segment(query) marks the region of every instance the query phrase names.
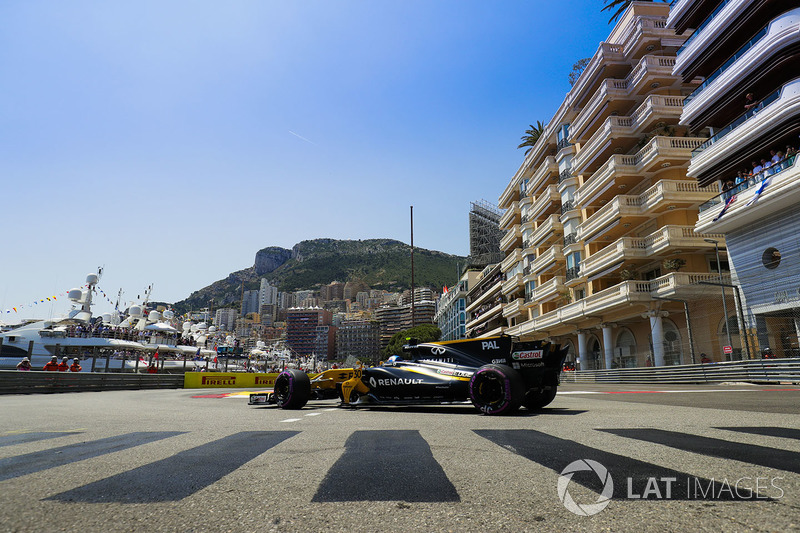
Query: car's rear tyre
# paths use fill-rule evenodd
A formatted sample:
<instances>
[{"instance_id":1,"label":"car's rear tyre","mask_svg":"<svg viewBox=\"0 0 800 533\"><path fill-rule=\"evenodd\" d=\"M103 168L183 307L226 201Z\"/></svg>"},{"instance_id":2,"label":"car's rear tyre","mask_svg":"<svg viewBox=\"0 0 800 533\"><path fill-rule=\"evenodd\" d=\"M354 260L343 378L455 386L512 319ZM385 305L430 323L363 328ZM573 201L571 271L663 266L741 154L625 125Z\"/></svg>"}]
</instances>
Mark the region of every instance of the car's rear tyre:
<instances>
[{"instance_id":1,"label":"car's rear tyre","mask_svg":"<svg viewBox=\"0 0 800 533\"><path fill-rule=\"evenodd\" d=\"M525 396L523 404L528 410L538 410L543 408L551 403L555 397L557 392L557 387L555 386L545 388L536 390L537 391L529 391Z\"/></svg>"},{"instance_id":2,"label":"car's rear tyre","mask_svg":"<svg viewBox=\"0 0 800 533\"><path fill-rule=\"evenodd\" d=\"M297 369L285 369L276 377L275 384L274 393L276 404L283 409L299 409L305 406L310 397L311 391L310 380L307 374Z\"/></svg>"},{"instance_id":3,"label":"car's rear tyre","mask_svg":"<svg viewBox=\"0 0 800 533\"><path fill-rule=\"evenodd\" d=\"M472 376L469 383L469 395L473 405L483 413L489 415L497 415L513 413L519 408L524 396L524 384L521 374L507 365L491 364L479 368Z\"/></svg>"}]
</instances>

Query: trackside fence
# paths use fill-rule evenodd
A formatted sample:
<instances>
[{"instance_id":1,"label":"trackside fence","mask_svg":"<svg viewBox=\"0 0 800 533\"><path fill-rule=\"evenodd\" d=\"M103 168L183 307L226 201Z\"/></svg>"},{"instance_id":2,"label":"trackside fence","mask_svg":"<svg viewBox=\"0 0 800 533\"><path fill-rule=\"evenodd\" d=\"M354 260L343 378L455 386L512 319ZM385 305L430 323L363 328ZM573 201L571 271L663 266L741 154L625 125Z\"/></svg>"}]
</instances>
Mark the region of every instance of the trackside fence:
<instances>
[{"instance_id":1,"label":"trackside fence","mask_svg":"<svg viewBox=\"0 0 800 533\"><path fill-rule=\"evenodd\" d=\"M561 383L689 383L715 383L735 381L742 382L773 383L800 383L800 359L792 358L790 359L777 359L722 362L718 363L656 367L612 369L606 370L588 370L561 372Z\"/></svg>"},{"instance_id":2,"label":"trackside fence","mask_svg":"<svg viewBox=\"0 0 800 533\"><path fill-rule=\"evenodd\" d=\"M8 370L0 372L0 394L13 394L115 390L157 389L183 388L184 375L155 374L110 373L22 371Z\"/></svg>"}]
</instances>

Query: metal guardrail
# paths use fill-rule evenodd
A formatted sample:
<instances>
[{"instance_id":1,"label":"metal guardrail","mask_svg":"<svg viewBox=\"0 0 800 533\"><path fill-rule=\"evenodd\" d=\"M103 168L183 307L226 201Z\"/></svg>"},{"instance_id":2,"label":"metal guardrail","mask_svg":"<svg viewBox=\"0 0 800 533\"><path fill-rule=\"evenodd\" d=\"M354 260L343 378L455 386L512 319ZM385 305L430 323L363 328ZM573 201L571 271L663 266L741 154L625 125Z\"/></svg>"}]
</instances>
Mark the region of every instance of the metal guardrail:
<instances>
[{"instance_id":1,"label":"metal guardrail","mask_svg":"<svg viewBox=\"0 0 800 533\"><path fill-rule=\"evenodd\" d=\"M0 394L16 394L113 390L162 389L183 388L184 374L150 374L116 373L67 372L22 371L7 370L0 372Z\"/></svg>"},{"instance_id":2,"label":"metal guardrail","mask_svg":"<svg viewBox=\"0 0 800 533\"><path fill-rule=\"evenodd\" d=\"M772 383L790 382L800 384L800 359L779 359L736 361L704 364L600 370L588 370L561 372L561 383L715 383L732 381L747 382Z\"/></svg>"}]
</instances>

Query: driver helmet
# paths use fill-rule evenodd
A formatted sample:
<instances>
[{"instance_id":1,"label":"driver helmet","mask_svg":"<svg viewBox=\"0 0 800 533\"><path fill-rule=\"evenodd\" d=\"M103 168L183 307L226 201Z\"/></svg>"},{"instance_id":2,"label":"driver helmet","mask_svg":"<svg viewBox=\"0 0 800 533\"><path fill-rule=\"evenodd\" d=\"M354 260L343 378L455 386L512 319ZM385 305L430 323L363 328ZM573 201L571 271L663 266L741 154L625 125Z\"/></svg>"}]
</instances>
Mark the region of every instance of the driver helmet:
<instances>
[{"instance_id":1,"label":"driver helmet","mask_svg":"<svg viewBox=\"0 0 800 533\"><path fill-rule=\"evenodd\" d=\"M403 360L400 356L396 355L393 355L387 359L387 365L393 366L394 365L398 362L404 361Z\"/></svg>"}]
</instances>

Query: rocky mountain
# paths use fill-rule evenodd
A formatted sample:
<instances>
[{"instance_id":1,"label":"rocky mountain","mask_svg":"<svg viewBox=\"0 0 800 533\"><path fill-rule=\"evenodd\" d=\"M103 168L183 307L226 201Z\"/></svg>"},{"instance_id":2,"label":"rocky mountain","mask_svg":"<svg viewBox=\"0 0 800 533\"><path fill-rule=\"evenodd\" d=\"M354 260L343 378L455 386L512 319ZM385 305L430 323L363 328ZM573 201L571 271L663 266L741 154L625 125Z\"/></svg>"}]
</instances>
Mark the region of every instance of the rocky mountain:
<instances>
[{"instance_id":1,"label":"rocky mountain","mask_svg":"<svg viewBox=\"0 0 800 533\"><path fill-rule=\"evenodd\" d=\"M290 250L278 247L268 247L257 251L253 266L230 274L225 278L193 293L187 298L173 305L179 313L206 307L212 299L214 308L239 304L243 283L245 291L259 288L261 278L266 278L281 291L292 291L318 288L333 281L363 280L370 288L400 291L410 288L411 280L410 246L399 241L387 239L351 240L318 239L299 242ZM415 247L414 254L415 286L439 289L445 285L452 285L458 278L460 271L466 264L467 258Z\"/></svg>"}]
</instances>

